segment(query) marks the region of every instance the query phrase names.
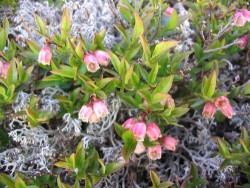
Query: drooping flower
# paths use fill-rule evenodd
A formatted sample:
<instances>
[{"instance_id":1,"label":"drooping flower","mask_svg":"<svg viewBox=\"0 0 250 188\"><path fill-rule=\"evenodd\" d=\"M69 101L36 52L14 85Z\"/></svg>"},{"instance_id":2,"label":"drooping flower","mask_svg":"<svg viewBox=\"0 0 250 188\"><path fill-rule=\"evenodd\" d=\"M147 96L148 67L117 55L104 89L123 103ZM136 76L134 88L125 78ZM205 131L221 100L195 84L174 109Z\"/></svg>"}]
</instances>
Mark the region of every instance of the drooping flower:
<instances>
[{"instance_id":1,"label":"drooping flower","mask_svg":"<svg viewBox=\"0 0 250 188\"><path fill-rule=\"evenodd\" d=\"M109 64L109 60L110 58L109 53L101 50L96 50L95 52L95 56L99 64L103 66L107 66Z\"/></svg>"},{"instance_id":2,"label":"drooping flower","mask_svg":"<svg viewBox=\"0 0 250 188\"><path fill-rule=\"evenodd\" d=\"M96 114L94 111L93 112L89 118L89 123L96 123L100 121L100 119Z\"/></svg>"},{"instance_id":3,"label":"drooping flower","mask_svg":"<svg viewBox=\"0 0 250 188\"><path fill-rule=\"evenodd\" d=\"M240 49L241 48L242 49L246 47L248 43L248 39L247 35L243 35L245 36L241 36L241 37L236 40L238 41L236 41Z\"/></svg>"},{"instance_id":4,"label":"drooping flower","mask_svg":"<svg viewBox=\"0 0 250 188\"><path fill-rule=\"evenodd\" d=\"M232 107L228 98L224 96L220 96L222 97L216 98L214 100L215 105L226 117L231 118L232 118L232 117L235 113Z\"/></svg>"},{"instance_id":5,"label":"drooping flower","mask_svg":"<svg viewBox=\"0 0 250 188\"><path fill-rule=\"evenodd\" d=\"M162 153L162 149L160 145L156 145L158 146L150 147L148 149L148 157L152 160L156 160L161 158Z\"/></svg>"},{"instance_id":6,"label":"drooping flower","mask_svg":"<svg viewBox=\"0 0 250 188\"><path fill-rule=\"evenodd\" d=\"M7 74L10 64L7 62L2 62L4 63L0 62L0 76L4 78L7 78Z\"/></svg>"},{"instance_id":7,"label":"drooping flower","mask_svg":"<svg viewBox=\"0 0 250 188\"><path fill-rule=\"evenodd\" d=\"M164 136L162 139L162 144L165 148L169 150L174 151L176 150L176 146L178 142L177 141L176 139L171 136L167 135L168 136Z\"/></svg>"},{"instance_id":8,"label":"drooping flower","mask_svg":"<svg viewBox=\"0 0 250 188\"><path fill-rule=\"evenodd\" d=\"M244 25L246 22L246 20L244 16L241 12L239 12L239 11L235 13L233 17L234 21L234 24L237 26L244 26Z\"/></svg>"},{"instance_id":9,"label":"drooping flower","mask_svg":"<svg viewBox=\"0 0 250 188\"><path fill-rule=\"evenodd\" d=\"M93 109L97 117L98 118L102 118L106 117L109 113L107 105L101 100L97 100L95 101L94 101L93 105Z\"/></svg>"},{"instance_id":10,"label":"drooping flower","mask_svg":"<svg viewBox=\"0 0 250 188\"><path fill-rule=\"evenodd\" d=\"M175 104L174 100L171 95L167 94L166 96L167 97L163 99L160 103L160 104L164 106L167 102L167 104L168 109L170 109L175 106Z\"/></svg>"},{"instance_id":11,"label":"drooping flower","mask_svg":"<svg viewBox=\"0 0 250 188\"><path fill-rule=\"evenodd\" d=\"M50 65L51 60L52 56L52 54L50 48L47 46L46 46L42 48L39 53L38 59L38 63L40 63L44 65Z\"/></svg>"},{"instance_id":12,"label":"drooping flower","mask_svg":"<svg viewBox=\"0 0 250 188\"><path fill-rule=\"evenodd\" d=\"M136 149L135 147L134 153L139 155L140 154L144 152L146 148L145 147L143 144L143 142L137 142Z\"/></svg>"},{"instance_id":13,"label":"drooping flower","mask_svg":"<svg viewBox=\"0 0 250 188\"><path fill-rule=\"evenodd\" d=\"M214 103L210 102L206 102L206 103L203 110L202 114L205 118L209 119L213 118L214 114L216 110L216 105L215 107Z\"/></svg>"},{"instance_id":14,"label":"drooping flower","mask_svg":"<svg viewBox=\"0 0 250 188\"><path fill-rule=\"evenodd\" d=\"M171 16L174 9L173 8L169 6L164 12L166 16Z\"/></svg>"},{"instance_id":15,"label":"drooping flower","mask_svg":"<svg viewBox=\"0 0 250 188\"><path fill-rule=\"evenodd\" d=\"M130 118L123 123L123 127L129 130L132 130L134 125L136 122L136 118L134 117L132 117Z\"/></svg>"},{"instance_id":16,"label":"drooping flower","mask_svg":"<svg viewBox=\"0 0 250 188\"><path fill-rule=\"evenodd\" d=\"M98 62L96 58L93 54L89 53L87 53L84 57L84 61L87 67L87 69L88 71L93 73L95 72L100 68Z\"/></svg>"},{"instance_id":17,"label":"drooping flower","mask_svg":"<svg viewBox=\"0 0 250 188\"><path fill-rule=\"evenodd\" d=\"M240 11L244 17L247 22L250 22L250 11L246 9L241 9Z\"/></svg>"},{"instance_id":18,"label":"drooping flower","mask_svg":"<svg viewBox=\"0 0 250 188\"><path fill-rule=\"evenodd\" d=\"M151 122L147 125L147 129L146 131L148 136L150 140L150 141L154 141L158 139L160 137L162 137L161 132L157 124L153 122Z\"/></svg>"},{"instance_id":19,"label":"drooping flower","mask_svg":"<svg viewBox=\"0 0 250 188\"><path fill-rule=\"evenodd\" d=\"M94 112L92 106L89 104L85 104L85 106L84 104L79 112L78 117L80 119L84 122L89 122L90 120L90 118Z\"/></svg>"},{"instance_id":20,"label":"drooping flower","mask_svg":"<svg viewBox=\"0 0 250 188\"><path fill-rule=\"evenodd\" d=\"M140 122L135 123L133 127L133 134L136 140L139 141L144 141L144 139L146 135L146 124L142 121L138 121Z\"/></svg>"}]
</instances>

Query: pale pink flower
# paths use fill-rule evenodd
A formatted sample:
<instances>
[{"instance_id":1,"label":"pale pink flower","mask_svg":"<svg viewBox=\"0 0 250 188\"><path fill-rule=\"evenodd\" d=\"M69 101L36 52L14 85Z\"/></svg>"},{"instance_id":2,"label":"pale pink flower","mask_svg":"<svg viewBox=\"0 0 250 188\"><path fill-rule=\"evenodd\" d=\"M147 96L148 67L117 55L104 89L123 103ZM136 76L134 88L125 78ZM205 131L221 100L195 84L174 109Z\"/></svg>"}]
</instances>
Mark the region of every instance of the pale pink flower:
<instances>
[{"instance_id":1,"label":"pale pink flower","mask_svg":"<svg viewBox=\"0 0 250 188\"><path fill-rule=\"evenodd\" d=\"M89 118L89 123L96 123L100 121L100 119L96 114L94 111L93 112Z\"/></svg>"},{"instance_id":2,"label":"pale pink flower","mask_svg":"<svg viewBox=\"0 0 250 188\"><path fill-rule=\"evenodd\" d=\"M166 98L163 99L160 103L160 104L164 106L167 102L168 109L169 108L170 109L175 106L175 104L174 100L171 95L167 94Z\"/></svg>"},{"instance_id":3,"label":"pale pink flower","mask_svg":"<svg viewBox=\"0 0 250 188\"><path fill-rule=\"evenodd\" d=\"M156 160L161 158L162 153L162 149L160 145L156 145L158 146L150 147L148 149L148 157L152 160Z\"/></svg>"},{"instance_id":4,"label":"pale pink flower","mask_svg":"<svg viewBox=\"0 0 250 188\"><path fill-rule=\"evenodd\" d=\"M145 147L143 144L143 142L137 142L136 149L135 147L134 153L139 155L140 154L144 152L146 148Z\"/></svg>"},{"instance_id":5,"label":"pale pink flower","mask_svg":"<svg viewBox=\"0 0 250 188\"><path fill-rule=\"evenodd\" d=\"M150 122L147 126L147 134L150 140L150 141L154 141L158 139L160 137L162 137L161 132L157 124L153 122Z\"/></svg>"},{"instance_id":6,"label":"pale pink flower","mask_svg":"<svg viewBox=\"0 0 250 188\"><path fill-rule=\"evenodd\" d=\"M171 16L174 9L173 8L169 6L164 12L166 16Z\"/></svg>"},{"instance_id":7,"label":"pale pink flower","mask_svg":"<svg viewBox=\"0 0 250 188\"><path fill-rule=\"evenodd\" d=\"M96 50L95 52L95 56L99 64L103 66L107 66L109 63L110 58L109 53L101 50Z\"/></svg>"},{"instance_id":8,"label":"pale pink flower","mask_svg":"<svg viewBox=\"0 0 250 188\"><path fill-rule=\"evenodd\" d=\"M93 54L89 53L87 53L84 57L84 61L87 67L87 69L88 71L93 73L95 72L100 68L98 62L96 58Z\"/></svg>"},{"instance_id":9,"label":"pale pink flower","mask_svg":"<svg viewBox=\"0 0 250 188\"><path fill-rule=\"evenodd\" d=\"M236 41L240 49L241 48L242 49L246 47L248 43L248 39L247 35L243 35L245 36L241 36L241 37L236 40L238 41Z\"/></svg>"},{"instance_id":10,"label":"pale pink flower","mask_svg":"<svg viewBox=\"0 0 250 188\"><path fill-rule=\"evenodd\" d=\"M144 139L146 135L146 124L142 121L138 121L140 122L135 123L132 132L133 130L133 134L137 141L144 141Z\"/></svg>"},{"instance_id":11,"label":"pale pink flower","mask_svg":"<svg viewBox=\"0 0 250 188\"><path fill-rule=\"evenodd\" d=\"M38 59L38 63L40 63L44 65L50 65L51 60L52 56L52 54L50 48L47 46L46 46L42 48L39 53Z\"/></svg>"},{"instance_id":12,"label":"pale pink flower","mask_svg":"<svg viewBox=\"0 0 250 188\"><path fill-rule=\"evenodd\" d=\"M93 109L95 113L98 118L102 118L106 117L109 113L107 105L101 100L97 100L95 101L94 101L93 105Z\"/></svg>"},{"instance_id":13,"label":"pale pink flower","mask_svg":"<svg viewBox=\"0 0 250 188\"><path fill-rule=\"evenodd\" d=\"M231 118L232 118L233 115L235 115L235 113L230 103L228 98L224 96L220 96L222 97L216 98L214 100L215 105L226 117Z\"/></svg>"},{"instance_id":14,"label":"pale pink flower","mask_svg":"<svg viewBox=\"0 0 250 188\"><path fill-rule=\"evenodd\" d=\"M165 148L169 150L174 151L176 150L176 146L178 142L177 141L176 139L171 136L167 135L169 136L164 136L162 139L162 144Z\"/></svg>"},{"instance_id":15,"label":"pale pink flower","mask_svg":"<svg viewBox=\"0 0 250 188\"><path fill-rule=\"evenodd\" d=\"M130 118L123 123L123 126L125 129L132 130L134 125L136 122L136 118L134 117L132 117Z\"/></svg>"},{"instance_id":16,"label":"pale pink flower","mask_svg":"<svg viewBox=\"0 0 250 188\"><path fill-rule=\"evenodd\" d=\"M7 74L10 64L7 62L2 62L4 63L0 62L0 76L4 78L7 78Z\"/></svg>"},{"instance_id":17,"label":"pale pink flower","mask_svg":"<svg viewBox=\"0 0 250 188\"><path fill-rule=\"evenodd\" d=\"M93 113L94 113L93 110L92 106L90 104L87 104L83 105L80 111L79 110L78 118L82 120L84 122L89 122L89 120Z\"/></svg>"},{"instance_id":18,"label":"pale pink flower","mask_svg":"<svg viewBox=\"0 0 250 188\"><path fill-rule=\"evenodd\" d=\"M250 22L250 11L246 9L241 9L240 11L244 17L247 22Z\"/></svg>"},{"instance_id":19,"label":"pale pink flower","mask_svg":"<svg viewBox=\"0 0 250 188\"><path fill-rule=\"evenodd\" d=\"M206 103L203 110L202 114L205 118L209 119L213 118L214 114L216 110L216 105L215 107L214 103L210 102L206 102Z\"/></svg>"},{"instance_id":20,"label":"pale pink flower","mask_svg":"<svg viewBox=\"0 0 250 188\"><path fill-rule=\"evenodd\" d=\"M233 17L234 21L234 24L237 26L244 26L245 22L246 24L246 19L245 18L241 12L236 12Z\"/></svg>"}]
</instances>

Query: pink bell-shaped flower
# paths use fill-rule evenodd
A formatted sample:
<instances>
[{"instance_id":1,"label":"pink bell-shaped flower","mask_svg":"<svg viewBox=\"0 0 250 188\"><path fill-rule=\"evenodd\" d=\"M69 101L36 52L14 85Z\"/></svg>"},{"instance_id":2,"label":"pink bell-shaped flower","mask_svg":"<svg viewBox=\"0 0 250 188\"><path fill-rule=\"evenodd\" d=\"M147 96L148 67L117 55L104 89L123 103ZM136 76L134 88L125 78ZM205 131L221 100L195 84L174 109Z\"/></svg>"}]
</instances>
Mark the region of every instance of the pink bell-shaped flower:
<instances>
[{"instance_id":1,"label":"pink bell-shaped flower","mask_svg":"<svg viewBox=\"0 0 250 188\"><path fill-rule=\"evenodd\" d=\"M150 147L148 149L148 157L152 160L156 160L161 158L162 153L162 149L160 145L156 145L158 146Z\"/></svg>"},{"instance_id":2,"label":"pink bell-shaped flower","mask_svg":"<svg viewBox=\"0 0 250 188\"><path fill-rule=\"evenodd\" d=\"M234 21L234 24L237 26L244 26L245 22L246 24L246 19L245 18L241 12L236 12L233 17Z\"/></svg>"},{"instance_id":3,"label":"pink bell-shaped flower","mask_svg":"<svg viewBox=\"0 0 250 188\"><path fill-rule=\"evenodd\" d=\"M135 147L134 153L139 155L140 154L144 152L146 148L145 147L143 144L143 142L137 142L136 149Z\"/></svg>"},{"instance_id":4,"label":"pink bell-shaped flower","mask_svg":"<svg viewBox=\"0 0 250 188\"><path fill-rule=\"evenodd\" d=\"M89 122L90 118L94 112L93 113L93 109L91 105L89 104L85 104L85 106L84 104L79 112L78 117L78 118L82 120L84 122Z\"/></svg>"},{"instance_id":5,"label":"pink bell-shaped flower","mask_svg":"<svg viewBox=\"0 0 250 188\"><path fill-rule=\"evenodd\" d=\"M171 16L174 9L173 8L169 6L164 12L166 16Z\"/></svg>"},{"instance_id":6,"label":"pink bell-shaped flower","mask_svg":"<svg viewBox=\"0 0 250 188\"><path fill-rule=\"evenodd\" d=\"M150 122L147 126L147 134L150 140L150 141L154 141L158 139L160 137L162 137L161 132L157 124L153 122Z\"/></svg>"},{"instance_id":7,"label":"pink bell-shaped flower","mask_svg":"<svg viewBox=\"0 0 250 188\"><path fill-rule=\"evenodd\" d=\"M241 37L236 40L238 41L236 41L240 49L241 48L242 49L246 47L248 43L248 39L247 35L243 35L245 36L241 36Z\"/></svg>"},{"instance_id":8,"label":"pink bell-shaped flower","mask_svg":"<svg viewBox=\"0 0 250 188\"><path fill-rule=\"evenodd\" d=\"M109 113L107 105L101 100L97 100L95 101L94 101L93 105L93 109L96 115L99 119L102 118L106 117Z\"/></svg>"},{"instance_id":9,"label":"pink bell-shaped flower","mask_svg":"<svg viewBox=\"0 0 250 188\"><path fill-rule=\"evenodd\" d=\"M125 129L132 130L134 125L136 122L136 118L134 117L132 117L130 118L123 123L123 126Z\"/></svg>"},{"instance_id":10,"label":"pink bell-shaped flower","mask_svg":"<svg viewBox=\"0 0 250 188\"><path fill-rule=\"evenodd\" d=\"M52 56L52 54L50 48L47 46L46 46L42 48L39 53L38 59L38 63L40 63L44 65L50 65L51 60Z\"/></svg>"},{"instance_id":11,"label":"pink bell-shaped flower","mask_svg":"<svg viewBox=\"0 0 250 188\"><path fill-rule=\"evenodd\" d=\"M109 63L110 58L109 53L101 50L96 50L95 52L95 56L99 64L103 66L107 66Z\"/></svg>"},{"instance_id":12,"label":"pink bell-shaped flower","mask_svg":"<svg viewBox=\"0 0 250 188\"><path fill-rule=\"evenodd\" d=\"M169 150L174 151L176 150L176 146L178 142L177 141L176 139L171 136L167 135L169 136L164 136L162 140L162 144L165 148Z\"/></svg>"},{"instance_id":13,"label":"pink bell-shaped flower","mask_svg":"<svg viewBox=\"0 0 250 188\"><path fill-rule=\"evenodd\" d=\"M231 118L232 118L233 115L235 115L235 113L227 97L223 96L222 96L218 98L215 99L215 101L214 99L215 105L226 117Z\"/></svg>"},{"instance_id":14,"label":"pink bell-shaped flower","mask_svg":"<svg viewBox=\"0 0 250 188\"><path fill-rule=\"evenodd\" d=\"M250 11L246 9L241 9L240 11L244 17L247 22L250 22Z\"/></svg>"},{"instance_id":15,"label":"pink bell-shaped flower","mask_svg":"<svg viewBox=\"0 0 250 188\"><path fill-rule=\"evenodd\" d=\"M88 71L93 73L95 72L100 68L98 62L96 58L93 54L89 53L87 53L84 57L84 62L86 65Z\"/></svg>"},{"instance_id":16,"label":"pink bell-shaped flower","mask_svg":"<svg viewBox=\"0 0 250 188\"><path fill-rule=\"evenodd\" d=\"M214 114L216 110L216 105L215 107L214 103L210 102L206 102L206 103L203 110L202 114L205 118L209 119L213 118Z\"/></svg>"},{"instance_id":17,"label":"pink bell-shaped flower","mask_svg":"<svg viewBox=\"0 0 250 188\"><path fill-rule=\"evenodd\" d=\"M0 76L4 78L7 78L7 74L10 64L7 62L2 62L4 63L0 62Z\"/></svg>"},{"instance_id":18,"label":"pink bell-shaped flower","mask_svg":"<svg viewBox=\"0 0 250 188\"><path fill-rule=\"evenodd\" d=\"M142 121L140 121L136 123L135 124L132 131L134 136L135 137L137 141L144 141L144 139L146 135L146 124Z\"/></svg>"}]
</instances>

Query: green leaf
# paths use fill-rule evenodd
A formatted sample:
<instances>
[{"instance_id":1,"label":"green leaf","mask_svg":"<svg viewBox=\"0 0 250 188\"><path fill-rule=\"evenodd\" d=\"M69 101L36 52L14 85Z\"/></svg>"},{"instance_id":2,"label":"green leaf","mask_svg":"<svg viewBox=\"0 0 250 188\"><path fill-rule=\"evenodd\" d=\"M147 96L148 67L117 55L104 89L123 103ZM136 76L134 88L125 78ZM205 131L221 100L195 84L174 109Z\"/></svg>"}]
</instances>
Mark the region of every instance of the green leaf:
<instances>
[{"instance_id":1,"label":"green leaf","mask_svg":"<svg viewBox=\"0 0 250 188\"><path fill-rule=\"evenodd\" d=\"M173 109L171 113L171 116L176 117L180 117L187 113L189 110L189 108L185 107L177 107Z\"/></svg>"},{"instance_id":2,"label":"green leaf","mask_svg":"<svg viewBox=\"0 0 250 188\"><path fill-rule=\"evenodd\" d=\"M34 14L36 24L39 29L39 30L42 35L46 35L46 23L44 23L40 17L38 15Z\"/></svg>"},{"instance_id":3,"label":"green leaf","mask_svg":"<svg viewBox=\"0 0 250 188\"><path fill-rule=\"evenodd\" d=\"M1 30L1 27L0 29L0 50L3 50L6 45L7 35L4 29Z\"/></svg>"},{"instance_id":4,"label":"green leaf","mask_svg":"<svg viewBox=\"0 0 250 188\"><path fill-rule=\"evenodd\" d=\"M250 95L250 82L248 83L245 84L247 85L244 85L243 90L244 95Z\"/></svg>"},{"instance_id":5,"label":"green leaf","mask_svg":"<svg viewBox=\"0 0 250 188\"><path fill-rule=\"evenodd\" d=\"M57 161L54 165L58 167L65 168L65 169L74 170L74 169L71 164L67 163L69 162L60 161L58 163Z\"/></svg>"},{"instance_id":6,"label":"green leaf","mask_svg":"<svg viewBox=\"0 0 250 188\"><path fill-rule=\"evenodd\" d=\"M150 60L151 56L151 52L150 47L146 39L143 35L138 36L140 37L140 40L143 48L144 54L144 56L147 62Z\"/></svg>"},{"instance_id":7,"label":"green leaf","mask_svg":"<svg viewBox=\"0 0 250 188\"><path fill-rule=\"evenodd\" d=\"M84 51L82 47L83 45L81 41L77 44L75 51L77 55L80 59L83 59L84 57Z\"/></svg>"},{"instance_id":8,"label":"green leaf","mask_svg":"<svg viewBox=\"0 0 250 188\"><path fill-rule=\"evenodd\" d=\"M161 93L165 94L168 93L172 86L172 84L174 76L172 75L171 75L167 77L162 79L155 89L153 93L153 95L158 94L156 93Z\"/></svg>"},{"instance_id":9,"label":"green leaf","mask_svg":"<svg viewBox=\"0 0 250 188\"><path fill-rule=\"evenodd\" d=\"M0 173L0 181L4 184L8 186L10 188L14 188L15 187L15 183L13 178L10 176L6 174L2 173Z\"/></svg>"},{"instance_id":10,"label":"green leaf","mask_svg":"<svg viewBox=\"0 0 250 188\"><path fill-rule=\"evenodd\" d=\"M158 188L158 186L160 183L160 178L152 169L150 172L150 178L152 182L154 188Z\"/></svg>"},{"instance_id":11,"label":"green leaf","mask_svg":"<svg viewBox=\"0 0 250 188\"><path fill-rule=\"evenodd\" d=\"M70 186L65 184L61 182L60 178L58 175L57 182L58 188L70 188Z\"/></svg>"},{"instance_id":12,"label":"green leaf","mask_svg":"<svg viewBox=\"0 0 250 188\"><path fill-rule=\"evenodd\" d=\"M165 182L160 183L157 188L167 188L172 186L173 184L174 186L174 183L169 181L165 181Z\"/></svg>"},{"instance_id":13,"label":"green leaf","mask_svg":"<svg viewBox=\"0 0 250 188\"><path fill-rule=\"evenodd\" d=\"M63 77L70 78L74 78L75 80L77 72L77 67L73 67L73 68L69 66L63 65L62 66L61 64L60 69L54 70L51 71L52 74L55 74Z\"/></svg>"},{"instance_id":14,"label":"green leaf","mask_svg":"<svg viewBox=\"0 0 250 188\"><path fill-rule=\"evenodd\" d=\"M16 63L12 61L10 64L7 74L7 81L8 85L15 84L13 85L17 85L18 79L18 74L17 70Z\"/></svg>"},{"instance_id":15,"label":"green leaf","mask_svg":"<svg viewBox=\"0 0 250 188\"><path fill-rule=\"evenodd\" d=\"M151 59L150 58L150 63L153 64L160 61L161 60L165 57L167 52L170 48L175 47L178 43L179 45L179 41L166 41L162 42L159 42L161 43L157 44L155 48Z\"/></svg>"},{"instance_id":16,"label":"green leaf","mask_svg":"<svg viewBox=\"0 0 250 188\"><path fill-rule=\"evenodd\" d=\"M222 156L225 157L229 156L230 154L230 153L225 143L225 141L224 141L219 138L217 138L217 142L219 151Z\"/></svg>"},{"instance_id":17,"label":"green leaf","mask_svg":"<svg viewBox=\"0 0 250 188\"><path fill-rule=\"evenodd\" d=\"M126 129L122 126L115 122L114 129L115 127L115 130L119 137L122 137L122 134L126 131L128 130Z\"/></svg>"},{"instance_id":18,"label":"green leaf","mask_svg":"<svg viewBox=\"0 0 250 188\"><path fill-rule=\"evenodd\" d=\"M18 176L15 180L15 188L26 188L27 187L23 180L19 177Z\"/></svg>"},{"instance_id":19,"label":"green leaf","mask_svg":"<svg viewBox=\"0 0 250 188\"><path fill-rule=\"evenodd\" d=\"M117 94L120 99L125 103L133 107L137 107L138 105L133 97L129 96L122 92L118 92Z\"/></svg>"},{"instance_id":20,"label":"green leaf","mask_svg":"<svg viewBox=\"0 0 250 188\"><path fill-rule=\"evenodd\" d=\"M31 40L27 40L27 43L31 50L37 55L39 54L41 48L35 41Z\"/></svg>"},{"instance_id":21,"label":"green leaf","mask_svg":"<svg viewBox=\"0 0 250 188\"><path fill-rule=\"evenodd\" d=\"M250 143L248 133L245 127L243 127L241 131L241 135L240 138L244 140L244 141L248 148L249 146L250 148Z\"/></svg>"},{"instance_id":22,"label":"green leaf","mask_svg":"<svg viewBox=\"0 0 250 188\"><path fill-rule=\"evenodd\" d=\"M134 64L132 64L127 72L126 71L125 78L125 82L124 80L125 84L128 84L129 81L133 72L134 66Z\"/></svg>"},{"instance_id":23,"label":"green leaf","mask_svg":"<svg viewBox=\"0 0 250 188\"><path fill-rule=\"evenodd\" d=\"M113 65L117 73L118 72L120 75L121 73L121 69L120 66L121 68L121 63L119 59L118 58L114 53L110 52L110 58Z\"/></svg>"},{"instance_id":24,"label":"green leaf","mask_svg":"<svg viewBox=\"0 0 250 188\"><path fill-rule=\"evenodd\" d=\"M71 21L69 11L66 9L68 8L64 8L62 15L61 26L61 35L63 40L67 38L69 32L71 27Z\"/></svg>"},{"instance_id":25,"label":"green leaf","mask_svg":"<svg viewBox=\"0 0 250 188\"><path fill-rule=\"evenodd\" d=\"M168 23L167 24L167 28L168 30L172 30L177 26L178 22L178 15L176 10L173 10L173 11L170 18Z\"/></svg>"},{"instance_id":26,"label":"green leaf","mask_svg":"<svg viewBox=\"0 0 250 188\"><path fill-rule=\"evenodd\" d=\"M7 17L4 17L3 24L3 29L4 29L6 34L8 35L10 26L9 27L9 22Z\"/></svg>"},{"instance_id":27,"label":"green leaf","mask_svg":"<svg viewBox=\"0 0 250 188\"><path fill-rule=\"evenodd\" d=\"M115 172L124 166L124 163L116 162L112 162L107 164L106 165L105 175L109 175Z\"/></svg>"},{"instance_id":28,"label":"green leaf","mask_svg":"<svg viewBox=\"0 0 250 188\"><path fill-rule=\"evenodd\" d=\"M125 30L123 26L116 24L114 24L115 28L120 32L125 40L128 41L128 34L126 30Z\"/></svg>"},{"instance_id":29,"label":"green leaf","mask_svg":"<svg viewBox=\"0 0 250 188\"><path fill-rule=\"evenodd\" d=\"M133 39L139 38L140 35L144 33L144 28L143 23L138 13L136 12L134 12L135 21L135 25L132 33Z\"/></svg>"},{"instance_id":30,"label":"green leaf","mask_svg":"<svg viewBox=\"0 0 250 188\"><path fill-rule=\"evenodd\" d=\"M156 63L150 72L148 78L148 82L150 83L154 83L157 77L157 75L159 67L158 63Z\"/></svg>"},{"instance_id":31,"label":"green leaf","mask_svg":"<svg viewBox=\"0 0 250 188\"><path fill-rule=\"evenodd\" d=\"M216 71L213 71L210 75L206 82L205 83L203 90L203 94L209 98L211 98L214 94L216 86Z\"/></svg>"},{"instance_id":32,"label":"green leaf","mask_svg":"<svg viewBox=\"0 0 250 188\"><path fill-rule=\"evenodd\" d=\"M125 142L123 147L122 150L122 155L125 161L128 161L130 156L134 151L136 147L137 141L135 139L131 130L129 130L127 131L122 134L122 138L124 141Z\"/></svg>"},{"instance_id":33,"label":"green leaf","mask_svg":"<svg viewBox=\"0 0 250 188\"><path fill-rule=\"evenodd\" d=\"M90 179L86 176L85 179L85 188L92 188L92 183Z\"/></svg>"}]
</instances>

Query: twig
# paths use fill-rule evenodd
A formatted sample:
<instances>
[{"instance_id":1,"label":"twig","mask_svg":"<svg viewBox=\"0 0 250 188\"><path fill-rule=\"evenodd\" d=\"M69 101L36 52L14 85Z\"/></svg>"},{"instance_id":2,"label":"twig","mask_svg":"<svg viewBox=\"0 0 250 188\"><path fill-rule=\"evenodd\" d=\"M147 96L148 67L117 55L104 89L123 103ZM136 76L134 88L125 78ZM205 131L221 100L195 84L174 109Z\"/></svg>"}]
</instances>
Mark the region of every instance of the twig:
<instances>
[{"instance_id":1,"label":"twig","mask_svg":"<svg viewBox=\"0 0 250 188\"><path fill-rule=\"evenodd\" d=\"M208 53L218 51L224 49L226 49L236 44L238 44L238 43L234 41L234 42L224 46L218 48L207 50L202 51L205 53Z\"/></svg>"},{"instance_id":2,"label":"twig","mask_svg":"<svg viewBox=\"0 0 250 188\"><path fill-rule=\"evenodd\" d=\"M159 11L158 22L157 27L152 37L149 39L149 43L152 42L152 41L154 38L158 33L159 27L160 29L161 17L161 13L162 11L161 6L157 6L159 7Z\"/></svg>"},{"instance_id":3,"label":"twig","mask_svg":"<svg viewBox=\"0 0 250 188\"><path fill-rule=\"evenodd\" d=\"M108 2L110 8L113 13L117 18L121 24L124 29L126 29L126 27L122 20L121 16L119 14L116 10L116 9L112 7L115 7L113 3L114 3L114 2L110 0L106 1Z\"/></svg>"}]
</instances>

